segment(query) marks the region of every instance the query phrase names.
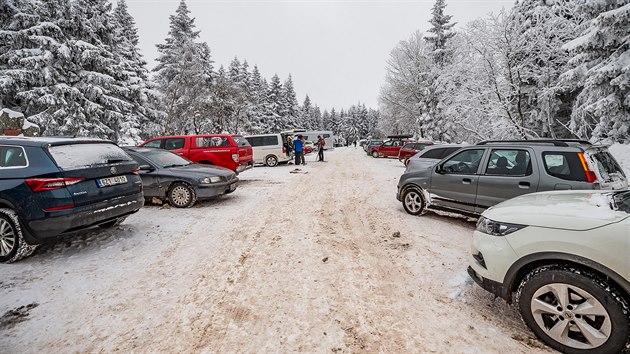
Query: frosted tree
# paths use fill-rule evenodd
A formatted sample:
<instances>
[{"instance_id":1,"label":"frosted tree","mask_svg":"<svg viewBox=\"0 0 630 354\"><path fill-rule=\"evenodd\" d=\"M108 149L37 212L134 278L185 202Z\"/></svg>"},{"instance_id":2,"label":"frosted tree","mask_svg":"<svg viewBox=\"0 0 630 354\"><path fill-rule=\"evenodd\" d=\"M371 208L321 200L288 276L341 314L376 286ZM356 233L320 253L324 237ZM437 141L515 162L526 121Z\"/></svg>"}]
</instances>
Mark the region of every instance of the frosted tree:
<instances>
[{"instance_id":1,"label":"frosted tree","mask_svg":"<svg viewBox=\"0 0 630 354\"><path fill-rule=\"evenodd\" d=\"M157 59L158 65L153 69L158 87L162 95L163 106L166 114L165 118L162 122L162 134L185 133L194 131L199 133L210 119L210 100L213 75L213 68L209 46L204 42L198 43L199 32L195 30L194 18L190 17L186 3L182 0L179 5L175 14L170 16L170 31L164 43L156 45L160 54Z\"/></svg>"},{"instance_id":2,"label":"frosted tree","mask_svg":"<svg viewBox=\"0 0 630 354\"><path fill-rule=\"evenodd\" d=\"M574 66L564 74L563 78L569 84L579 85L581 90L574 103L570 128L575 134L583 138L595 137L623 142L630 142L630 4L624 1L582 1L580 9L591 18L586 29L581 36L566 44L564 48L570 50L574 55L570 62Z\"/></svg>"},{"instance_id":3,"label":"frosted tree","mask_svg":"<svg viewBox=\"0 0 630 354\"><path fill-rule=\"evenodd\" d=\"M309 96L306 95L303 103L299 110L298 126L307 129L312 129L316 127L313 120L313 111L314 107L313 107Z\"/></svg>"},{"instance_id":4,"label":"frosted tree","mask_svg":"<svg viewBox=\"0 0 630 354\"><path fill-rule=\"evenodd\" d=\"M264 126L263 131L267 133L272 132L278 132L287 128L284 118L283 86L277 74L272 77L267 90L266 95L265 109L263 119Z\"/></svg>"},{"instance_id":5,"label":"frosted tree","mask_svg":"<svg viewBox=\"0 0 630 354\"><path fill-rule=\"evenodd\" d=\"M282 87L281 96L281 111L280 113L283 118L283 123L288 127L298 127L299 123L299 107L294 87L292 76L289 74Z\"/></svg>"}]
</instances>

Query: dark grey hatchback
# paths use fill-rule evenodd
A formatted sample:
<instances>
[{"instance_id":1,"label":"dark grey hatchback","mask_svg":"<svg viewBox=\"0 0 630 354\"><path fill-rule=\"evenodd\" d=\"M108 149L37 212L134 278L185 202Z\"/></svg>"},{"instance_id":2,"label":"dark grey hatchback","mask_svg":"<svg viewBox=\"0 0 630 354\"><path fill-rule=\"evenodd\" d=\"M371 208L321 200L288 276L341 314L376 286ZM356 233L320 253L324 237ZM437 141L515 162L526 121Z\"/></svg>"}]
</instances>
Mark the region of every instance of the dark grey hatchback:
<instances>
[{"instance_id":1,"label":"dark grey hatchback","mask_svg":"<svg viewBox=\"0 0 630 354\"><path fill-rule=\"evenodd\" d=\"M95 226L110 227L122 222L126 217L142 208L144 201L138 164L113 142L97 139L63 138L35 138L1 137L0 142L0 262L13 262L32 254L37 245L61 235L71 233Z\"/></svg>"},{"instance_id":2,"label":"dark grey hatchback","mask_svg":"<svg viewBox=\"0 0 630 354\"><path fill-rule=\"evenodd\" d=\"M238 179L232 170L216 166L196 164L173 153L162 149L141 147L125 147L124 149L140 166L140 174L144 187L144 194L146 198L166 198L172 206L183 208L191 207L196 201L234 192L238 184Z\"/></svg>"}]
</instances>

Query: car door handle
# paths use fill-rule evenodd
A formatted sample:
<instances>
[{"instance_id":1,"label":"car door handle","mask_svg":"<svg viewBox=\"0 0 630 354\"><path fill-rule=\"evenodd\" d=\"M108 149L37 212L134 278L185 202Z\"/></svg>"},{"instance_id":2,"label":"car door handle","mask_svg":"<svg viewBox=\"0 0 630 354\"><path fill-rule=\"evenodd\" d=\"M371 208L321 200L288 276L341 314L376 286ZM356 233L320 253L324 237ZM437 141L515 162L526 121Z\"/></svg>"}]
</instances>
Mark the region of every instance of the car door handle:
<instances>
[{"instance_id":1,"label":"car door handle","mask_svg":"<svg viewBox=\"0 0 630 354\"><path fill-rule=\"evenodd\" d=\"M465 184L471 184L472 182L473 181L469 178L463 178L462 183Z\"/></svg>"},{"instance_id":2,"label":"car door handle","mask_svg":"<svg viewBox=\"0 0 630 354\"><path fill-rule=\"evenodd\" d=\"M524 189L529 189L530 187L530 183L528 182L519 182L519 185L518 183L519 188Z\"/></svg>"}]
</instances>

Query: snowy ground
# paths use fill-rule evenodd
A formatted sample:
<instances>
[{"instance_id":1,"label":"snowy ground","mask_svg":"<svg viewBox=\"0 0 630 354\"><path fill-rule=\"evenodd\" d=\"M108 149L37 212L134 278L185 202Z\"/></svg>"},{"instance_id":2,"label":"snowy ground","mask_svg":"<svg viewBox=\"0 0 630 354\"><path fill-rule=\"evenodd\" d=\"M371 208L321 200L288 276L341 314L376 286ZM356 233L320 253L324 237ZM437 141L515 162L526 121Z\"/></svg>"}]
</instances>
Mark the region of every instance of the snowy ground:
<instances>
[{"instance_id":1,"label":"snowy ground","mask_svg":"<svg viewBox=\"0 0 630 354\"><path fill-rule=\"evenodd\" d=\"M241 174L242 182L236 193L185 210L148 206L112 231L95 231L61 242L20 263L1 266L0 304L0 352L395 352L527 353L548 351L522 323L516 311L473 284L466 273L468 251L474 223L465 220L429 214L417 218L406 214L395 197L397 180L404 168L398 160L368 158L361 149L341 148L327 154L328 163L311 162L296 173L290 173L296 166L262 167Z\"/></svg>"}]
</instances>

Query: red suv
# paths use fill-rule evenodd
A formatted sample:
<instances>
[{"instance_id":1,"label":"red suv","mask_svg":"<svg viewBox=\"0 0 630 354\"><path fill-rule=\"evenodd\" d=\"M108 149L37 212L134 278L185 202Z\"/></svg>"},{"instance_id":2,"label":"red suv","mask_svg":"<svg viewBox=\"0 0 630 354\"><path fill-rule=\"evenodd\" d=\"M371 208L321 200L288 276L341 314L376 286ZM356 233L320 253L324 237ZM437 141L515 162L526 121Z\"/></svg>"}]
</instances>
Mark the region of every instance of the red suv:
<instances>
[{"instance_id":1,"label":"red suv","mask_svg":"<svg viewBox=\"0 0 630 354\"><path fill-rule=\"evenodd\" d=\"M413 141L409 140L412 136L410 135L393 135L386 138L390 139L378 146L374 146L370 147L369 154L376 158L384 156L385 157L398 157L401 149L405 144L412 142Z\"/></svg>"},{"instance_id":2,"label":"red suv","mask_svg":"<svg viewBox=\"0 0 630 354\"><path fill-rule=\"evenodd\" d=\"M214 165L227 168L238 173L242 172L253 167L253 155L252 148L245 138L239 135L219 134L206 134L202 135L168 136L153 138L148 140L141 144L142 147L149 147L165 149L184 157L196 163Z\"/></svg>"},{"instance_id":3,"label":"red suv","mask_svg":"<svg viewBox=\"0 0 630 354\"><path fill-rule=\"evenodd\" d=\"M422 142L414 142L405 144L400 150L398 157L399 161L403 162L406 166L409 158L413 156L418 152L429 146L433 145L433 143L428 141Z\"/></svg>"}]
</instances>

